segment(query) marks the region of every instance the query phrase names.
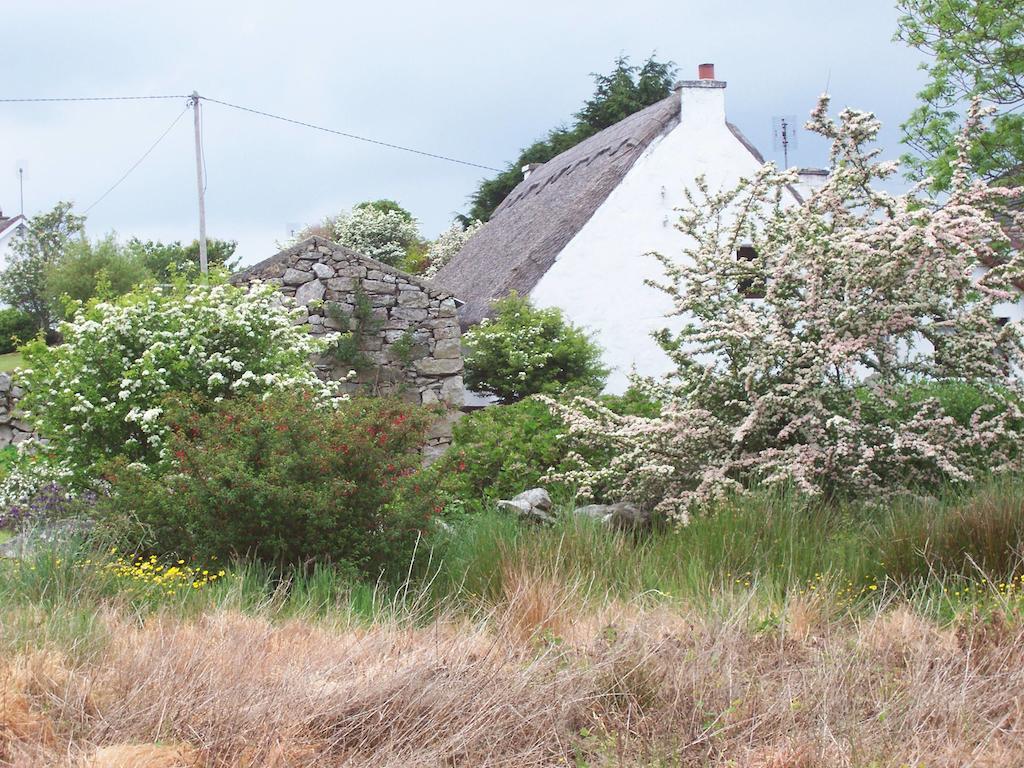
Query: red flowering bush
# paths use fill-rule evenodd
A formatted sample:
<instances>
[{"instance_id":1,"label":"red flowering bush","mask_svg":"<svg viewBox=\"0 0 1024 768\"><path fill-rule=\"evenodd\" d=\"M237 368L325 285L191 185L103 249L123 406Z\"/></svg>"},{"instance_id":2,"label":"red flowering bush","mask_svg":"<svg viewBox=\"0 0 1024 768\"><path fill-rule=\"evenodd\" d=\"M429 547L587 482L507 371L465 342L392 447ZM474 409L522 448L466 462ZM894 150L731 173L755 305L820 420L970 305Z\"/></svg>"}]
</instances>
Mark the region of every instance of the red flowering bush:
<instances>
[{"instance_id":1,"label":"red flowering bush","mask_svg":"<svg viewBox=\"0 0 1024 768\"><path fill-rule=\"evenodd\" d=\"M436 510L424 486L418 483L419 451L431 414L395 400L355 399L329 407L309 393L276 393L266 399L242 398L196 408L194 402L179 403L168 408L172 428L167 459L157 468L118 464L108 467L113 492L99 504L100 519L123 543L155 552L200 558L250 557L280 565L320 561L346 564L371 577L392 565L405 566L419 531Z\"/></svg>"}]
</instances>

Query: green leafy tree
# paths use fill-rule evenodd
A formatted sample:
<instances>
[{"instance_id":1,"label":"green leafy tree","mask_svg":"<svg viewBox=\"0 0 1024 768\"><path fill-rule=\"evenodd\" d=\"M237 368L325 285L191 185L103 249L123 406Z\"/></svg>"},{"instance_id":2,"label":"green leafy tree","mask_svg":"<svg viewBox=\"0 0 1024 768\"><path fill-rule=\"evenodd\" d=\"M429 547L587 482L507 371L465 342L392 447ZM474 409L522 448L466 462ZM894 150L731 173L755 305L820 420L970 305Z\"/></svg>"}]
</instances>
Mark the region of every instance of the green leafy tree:
<instances>
[{"instance_id":1,"label":"green leafy tree","mask_svg":"<svg viewBox=\"0 0 1024 768\"><path fill-rule=\"evenodd\" d=\"M976 97L995 110L990 130L974 144L969 159L974 173L987 180L1002 179L1016 184L1024 180L1024 5L1020 0L899 0L898 7L902 13L896 38L929 56L923 67L930 79L919 95L920 103L903 126L904 141L915 151L904 158L914 177L932 176L936 189L949 189L957 151L956 137L961 130L964 105Z\"/></svg>"},{"instance_id":2,"label":"green leafy tree","mask_svg":"<svg viewBox=\"0 0 1024 768\"><path fill-rule=\"evenodd\" d=\"M199 241L195 240L185 246L179 241L164 243L157 241L142 241L133 237L125 246L127 253L147 270L157 281L166 282L177 276L198 274L199 264ZM208 264L212 267L223 267L229 270L235 267L234 253L237 247L237 242L232 240L221 240L212 238L207 241Z\"/></svg>"},{"instance_id":3,"label":"green leafy tree","mask_svg":"<svg viewBox=\"0 0 1024 768\"><path fill-rule=\"evenodd\" d=\"M49 269L62 259L71 241L84 230L85 217L72 214L72 203L60 202L52 210L31 218L24 234L13 242L8 267L0 273L0 299L30 316L37 328L48 332L52 325L52 305L46 283Z\"/></svg>"},{"instance_id":4,"label":"green leafy tree","mask_svg":"<svg viewBox=\"0 0 1024 768\"><path fill-rule=\"evenodd\" d=\"M35 334L37 329L31 316L16 308L0 309L0 354L7 354L15 351L17 347L31 339Z\"/></svg>"},{"instance_id":5,"label":"green leafy tree","mask_svg":"<svg viewBox=\"0 0 1024 768\"><path fill-rule=\"evenodd\" d=\"M64 297L80 302L85 302L93 298L110 298L125 294L153 276L143 263L118 243L115 236L111 234L95 242L83 237L69 243L61 259L48 267L45 283L47 293L53 307L59 306Z\"/></svg>"},{"instance_id":6,"label":"green leafy tree","mask_svg":"<svg viewBox=\"0 0 1024 768\"><path fill-rule=\"evenodd\" d=\"M522 167L531 163L544 163L589 137L632 114L670 95L676 67L672 62L658 62L652 54L642 65L631 65L627 56L619 56L615 61L613 69L609 74L594 74L595 90L592 96L574 116L574 124L552 129L546 137L535 142L521 152L518 158L496 177L483 181L471 200L471 207L467 216L461 217L465 226L477 220L486 222L500 204L522 179Z\"/></svg>"},{"instance_id":7,"label":"green leafy tree","mask_svg":"<svg viewBox=\"0 0 1024 768\"><path fill-rule=\"evenodd\" d=\"M380 199L373 201L367 201L357 204L354 208L359 209L371 208L385 214L392 212L402 217L405 221L410 222L414 221L413 215L396 201L389 199Z\"/></svg>"},{"instance_id":8,"label":"green leafy tree","mask_svg":"<svg viewBox=\"0 0 1024 768\"><path fill-rule=\"evenodd\" d=\"M493 320L486 319L462 336L468 353L465 358L466 382L471 389L495 395L507 403L538 393L556 394L568 388L593 392L602 389L607 372L600 362L601 350L583 330L567 322L558 308L534 308L527 299L514 293L493 304L497 314Z\"/></svg>"}]
</instances>

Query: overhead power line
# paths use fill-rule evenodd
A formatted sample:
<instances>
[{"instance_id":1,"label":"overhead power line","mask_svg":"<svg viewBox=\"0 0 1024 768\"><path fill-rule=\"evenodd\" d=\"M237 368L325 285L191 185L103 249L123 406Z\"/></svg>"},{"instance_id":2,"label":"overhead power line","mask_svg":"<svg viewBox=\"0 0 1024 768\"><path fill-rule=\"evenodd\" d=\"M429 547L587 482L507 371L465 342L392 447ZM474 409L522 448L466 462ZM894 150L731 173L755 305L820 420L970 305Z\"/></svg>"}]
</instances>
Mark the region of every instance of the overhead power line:
<instances>
[{"instance_id":1,"label":"overhead power line","mask_svg":"<svg viewBox=\"0 0 1024 768\"><path fill-rule=\"evenodd\" d=\"M199 96L202 100L245 112L359 141L444 161L500 173L502 169L486 165L363 136L322 126L249 107L203 96ZM189 94L176 94L170 95L91 96L87 97L32 97L0 98L0 103L97 102L132 101L179 99L189 99L193 97Z\"/></svg>"},{"instance_id":2,"label":"overhead power line","mask_svg":"<svg viewBox=\"0 0 1024 768\"><path fill-rule=\"evenodd\" d=\"M486 170L500 172L501 169L451 157L349 133L278 115L264 111L204 96L200 96L205 101L221 105L238 110L305 127L341 136L352 139L445 161Z\"/></svg>"},{"instance_id":3,"label":"overhead power line","mask_svg":"<svg viewBox=\"0 0 1024 768\"><path fill-rule=\"evenodd\" d=\"M83 210L83 214L87 214L91 210L104 199L126 179L153 151L170 132L190 107L186 106L175 118L138 160L127 169L122 176L93 203Z\"/></svg>"},{"instance_id":4,"label":"overhead power line","mask_svg":"<svg viewBox=\"0 0 1024 768\"><path fill-rule=\"evenodd\" d=\"M154 100L169 99L183 99L188 98L188 95L144 95L140 96L111 96L89 97L63 97L41 98L0 98L0 103L19 103L42 102L91 102L114 101Z\"/></svg>"}]
</instances>

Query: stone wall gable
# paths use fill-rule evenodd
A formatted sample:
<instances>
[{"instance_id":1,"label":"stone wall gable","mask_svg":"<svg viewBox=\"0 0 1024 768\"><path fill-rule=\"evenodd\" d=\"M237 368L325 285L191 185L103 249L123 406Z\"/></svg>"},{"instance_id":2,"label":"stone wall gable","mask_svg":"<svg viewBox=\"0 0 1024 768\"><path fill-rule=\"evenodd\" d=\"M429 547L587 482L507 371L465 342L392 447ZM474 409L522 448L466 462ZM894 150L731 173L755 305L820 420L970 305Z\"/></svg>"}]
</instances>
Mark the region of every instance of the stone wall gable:
<instances>
[{"instance_id":1,"label":"stone wall gable","mask_svg":"<svg viewBox=\"0 0 1024 768\"><path fill-rule=\"evenodd\" d=\"M18 408L18 402L25 392L13 382L11 376L5 373L0 373L0 448L16 445L29 439L36 437L32 430L31 424L24 420Z\"/></svg>"},{"instance_id":2,"label":"stone wall gable","mask_svg":"<svg viewBox=\"0 0 1024 768\"><path fill-rule=\"evenodd\" d=\"M454 298L420 279L321 238L311 238L235 276L236 283L259 279L279 285L280 292L293 298L305 310L296 322L308 325L310 333L317 335L352 332L354 349L345 348L347 357L331 352L314 361L319 377L337 382L344 392L397 396L414 403L439 407L444 413L431 433L427 453L438 452L451 441L451 425L463 404L464 392L460 330ZM357 374L354 380L348 380L351 369Z\"/></svg>"}]
</instances>

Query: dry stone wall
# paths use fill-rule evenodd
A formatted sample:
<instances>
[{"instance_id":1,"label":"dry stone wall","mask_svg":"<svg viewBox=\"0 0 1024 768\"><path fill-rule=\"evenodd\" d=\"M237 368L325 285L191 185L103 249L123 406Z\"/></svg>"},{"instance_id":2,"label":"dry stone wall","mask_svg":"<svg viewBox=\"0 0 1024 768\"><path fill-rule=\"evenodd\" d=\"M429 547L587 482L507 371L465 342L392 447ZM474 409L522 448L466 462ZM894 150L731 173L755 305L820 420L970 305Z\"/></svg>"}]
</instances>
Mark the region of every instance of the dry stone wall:
<instances>
[{"instance_id":1,"label":"dry stone wall","mask_svg":"<svg viewBox=\"0 0 1024 768\"><path fill-rule=\"evenodd\" d=\"M0 449L13 445L17 445L32 437L33 433L30 425L21 419L17 406L18 401L24 393L13 381L10 375L6 373L0 373Z\"/></svg>"},{"instance_id":2,"label":"dry stone wall","mask_svg":"<svg viewBox=\"0 0 1024 768\"><path fill-rule=\"evenodd\" d=\"M426 452L428 457L440 453L451 441L451 425L458 416L464 399L463 366L456 299L423 280L324 239L315 236L233 276L232 281L239 285L256 279L274 283L304 309L297 322L308 325L311 334L351 333L348 343L314 361L320 378L337 382L340 388L351 393L398 396L408 401L438 408L439 417L430 433Z\"/></svg>"}]
</instances>

